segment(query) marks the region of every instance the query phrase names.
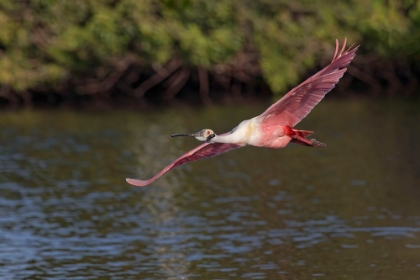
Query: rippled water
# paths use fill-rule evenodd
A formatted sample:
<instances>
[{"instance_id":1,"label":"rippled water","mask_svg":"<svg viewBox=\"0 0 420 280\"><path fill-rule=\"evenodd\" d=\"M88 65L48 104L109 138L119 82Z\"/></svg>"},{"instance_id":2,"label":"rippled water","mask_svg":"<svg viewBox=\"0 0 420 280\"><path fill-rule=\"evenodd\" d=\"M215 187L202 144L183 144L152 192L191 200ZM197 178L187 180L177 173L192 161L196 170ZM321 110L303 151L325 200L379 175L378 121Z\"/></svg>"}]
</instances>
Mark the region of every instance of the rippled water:
<instances>
[{"instance_id":1,"label":"rippled water","mask_svg":"<svg viewBox=\"0 0 420 280\"><path fill-rule=\"evenodd\" d=\"M0 114L0 279L319 279L420 279L420 130L420 103L391 100L383 102L364 100L333 101L325 100L297 127L316 131L315 137L329 146L323 150L294 145L277 150L248 147L230 152L218 157L185 165L169 173L147 188L135 188L125 183L125 177L148 178L173 159L198 144L193 139L171 138L170 134L197 131L205 127L220 132L228 131L241 121L262 112L265 106L236 106L200 109L177 109L160 112L25 112Z\"/></svg>"}]
</instances>

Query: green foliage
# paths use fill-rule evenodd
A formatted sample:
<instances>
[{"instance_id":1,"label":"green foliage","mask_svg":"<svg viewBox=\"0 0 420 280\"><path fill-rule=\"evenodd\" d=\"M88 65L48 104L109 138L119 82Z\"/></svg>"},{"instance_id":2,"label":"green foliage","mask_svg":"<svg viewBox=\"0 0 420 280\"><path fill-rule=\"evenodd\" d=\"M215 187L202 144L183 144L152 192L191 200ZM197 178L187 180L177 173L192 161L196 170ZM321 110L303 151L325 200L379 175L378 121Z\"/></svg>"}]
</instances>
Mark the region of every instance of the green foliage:
<instances>
[{"instance_id":1,"label":"green foliage","mask_svg":"<svg viewBox=\"0 0 420 280\"><path fill-rule=\"evenodd\" d=\"M420 38L420 2L413 0L355 0L341 1L327 0L322 2L310 0L291 1L287 0L227 0L217 1L195 0L163 0L159 1L145 0L39 0L25 1L3 0L0 5L0 83L18 93L46 87L57 91L66 80L74 83L87 77L92 79L103 77L104 70L116 67L122 61L138 65L147 70L154 65L164 65L174 58L189 68L202 67L213 73L216 66L235 67L241 53L258 53L256 62L261 76L275 93L281 93L298 82L302 75L320 61L319 55L333 52L335 38L348 37L349 41L363 44L365 51L373 51L385 58L393 58L398 55L407 56L418 61L419 46Z\"/></svg>"}]
</instances>

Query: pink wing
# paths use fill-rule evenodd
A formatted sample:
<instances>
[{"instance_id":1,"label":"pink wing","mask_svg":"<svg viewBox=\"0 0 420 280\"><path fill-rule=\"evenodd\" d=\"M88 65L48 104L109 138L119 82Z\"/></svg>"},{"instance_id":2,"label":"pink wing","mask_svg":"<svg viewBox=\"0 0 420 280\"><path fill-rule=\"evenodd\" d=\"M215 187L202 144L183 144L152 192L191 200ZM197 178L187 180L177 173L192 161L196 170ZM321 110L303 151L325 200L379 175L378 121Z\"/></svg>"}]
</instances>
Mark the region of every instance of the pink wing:
<instances>
[{"instance_id":1,"label":"pink wing","mask_svg":"<svg viewBox=\"0 0 420 280\"><path fill-rule=\"evenodd\" d=\"M126 181L130 184L136 186L145 186L153 182L160 177L169 171L177 167L186 163L191 162L202 159L215 156L237 148L243 147L243 145L232 144L218 143L205 143L200 145L194 149L188 152L181 156L171 163L149 180L143 180L131 179L127 178Z\"/></svg>"},{"instance_id":2,"label":"pink wing","mask_svg":"<svg viewBox=\"0 0 420 280\"><path fill-rule=\"evenodd\" d=\"M345 52L345 47L347 39L345 38L343 45L339 53L339 41L336 39L336 48L334 56L330 64L302 83L288 92L285 96L271 106L258 117L263 119L263 125L269 126L276 125L287 125L293 127L309 114L312 109L321 101L328 92L332 90L346 71L346 67L352 60L355 57L358 46L352 49L351 47Z\"/></svg>"}]
</instances>

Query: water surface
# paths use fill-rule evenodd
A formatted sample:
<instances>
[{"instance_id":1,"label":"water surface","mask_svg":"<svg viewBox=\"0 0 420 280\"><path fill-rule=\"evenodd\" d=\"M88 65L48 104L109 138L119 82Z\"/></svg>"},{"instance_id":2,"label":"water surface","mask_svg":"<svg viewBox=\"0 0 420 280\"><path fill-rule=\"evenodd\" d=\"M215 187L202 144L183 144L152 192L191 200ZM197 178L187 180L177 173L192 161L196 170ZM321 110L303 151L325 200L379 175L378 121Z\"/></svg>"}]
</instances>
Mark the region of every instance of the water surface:
<instances>
[{"instance_id":1,"label":"water surface","mask_svg":"<svg viewBox=\"0 0 420 280\"><path fill-rule=\"evenodd\" d=\"M355 100L324 100L297 128L317 131L314 137L327 144L327 148L311 148L295 145L276 150L247 147L213 158L185 165L169 173L148 187L136 188L125 183L125 177L149 178L176 157L197 145L195 139L169 138L172 133L194 132L204 128L212 128L218 133L230 130L242 120L256 115L264 110L265 106L232 106L197 109L177 109L159 112L114 111L89 113L64 111L0 113L0 273L3 279L417 279L420 274L420 129L420 103L391 100L385 101Z\"/></svg>"}]
</instances>

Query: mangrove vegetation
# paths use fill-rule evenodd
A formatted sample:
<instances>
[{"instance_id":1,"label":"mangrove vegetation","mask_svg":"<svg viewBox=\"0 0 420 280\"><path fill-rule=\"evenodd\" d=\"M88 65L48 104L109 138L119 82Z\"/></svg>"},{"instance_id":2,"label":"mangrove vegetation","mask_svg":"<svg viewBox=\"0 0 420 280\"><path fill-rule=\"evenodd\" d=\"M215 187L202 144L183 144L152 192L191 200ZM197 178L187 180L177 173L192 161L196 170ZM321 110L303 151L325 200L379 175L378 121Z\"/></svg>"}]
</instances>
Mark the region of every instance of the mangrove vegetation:
<instances>
[{"instance_id":1,"label":"mangrove vegetation","mask_svg":"<svg viewBox=\"0 0 420 280\"><path fill-rule=\"evenodd\" d=\"M344 1L326 0L322 1L304 0L295 1L283 0L225 0L217 1L195 0L2 0L0 6L0 107L76 105L96 103L123 104L140 104L179 100L186 100L209 104L219 99L268 94L281 95L312 73L328 63L334 51L336 37L341 43L346 35L350 44L361 45L358 55L337 89L356 89L373 95L412 94L419 92L420 62L420 0L350 0Z\"/></svg>"}]
</instances>

